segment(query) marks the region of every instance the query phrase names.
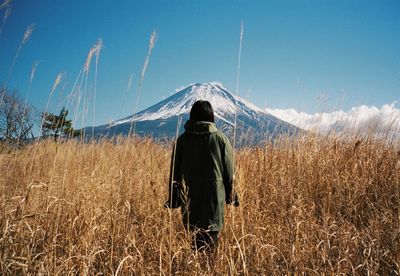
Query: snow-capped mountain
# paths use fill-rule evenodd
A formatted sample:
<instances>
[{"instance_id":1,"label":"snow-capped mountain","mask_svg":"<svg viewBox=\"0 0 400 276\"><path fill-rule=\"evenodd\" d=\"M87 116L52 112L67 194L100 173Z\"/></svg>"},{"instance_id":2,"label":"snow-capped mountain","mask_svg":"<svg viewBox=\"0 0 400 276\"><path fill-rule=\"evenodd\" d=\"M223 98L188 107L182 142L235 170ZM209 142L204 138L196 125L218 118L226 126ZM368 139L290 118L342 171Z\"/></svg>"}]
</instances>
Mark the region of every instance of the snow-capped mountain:
<instances>
[{"instance_id":1,"label":"snow-capped mountain","mask_svg":"<svg viewBox=\"0 0 400 276\"><path fill-rule=\"evenodd\" d=\"M198 100L206 100L210 102L213 107L217 126L228 135L227 136L233 139L233 131L236 117L236 132L237 136L236 140L240 145L257 143L265 139L273 137L279 134L286 133L292 134L298 131L297 127L284 122L229 91L220 83L216 82L209 82L207 83L195 83L187 86L166 99L150 107L135 114L116 121L108 125L99 126L95 128L95 134L102 136L126 135L129 133L152 136L156 138L169 137L175 137L178 128L179 133L183 132L183 125L189 117L190 110L194 102Z\"/></svg>"}]
</instances>

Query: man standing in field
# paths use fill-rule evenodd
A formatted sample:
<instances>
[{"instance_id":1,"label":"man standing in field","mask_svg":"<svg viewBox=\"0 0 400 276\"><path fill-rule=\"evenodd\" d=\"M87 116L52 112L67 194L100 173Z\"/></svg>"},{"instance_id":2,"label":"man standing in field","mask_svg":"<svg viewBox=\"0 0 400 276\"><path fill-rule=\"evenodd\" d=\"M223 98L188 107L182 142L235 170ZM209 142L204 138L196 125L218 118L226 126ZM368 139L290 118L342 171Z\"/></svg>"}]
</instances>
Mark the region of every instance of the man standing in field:
<instances>
[{"instance_id":1,"label":"man standing in field","mask_svg":"<svg viewBox=\"0 0 400 276\"><path fill-rule=\"evenodd\" d=\"M233 188L234 171L232 146L226 136L215 126L213 109L209 101L195 101L191 109L190 118L185 125L185 132L177 139L172 158L169 193L169 199L165 205L170 208L181 208L183 223L186 229L196 233L193 242L192 247L197 250L208 250L213 251L217 245L219 231L223 229L224 217L224 205L234 203L237 207L239 203Z\"/></svg>"}]
</instances>

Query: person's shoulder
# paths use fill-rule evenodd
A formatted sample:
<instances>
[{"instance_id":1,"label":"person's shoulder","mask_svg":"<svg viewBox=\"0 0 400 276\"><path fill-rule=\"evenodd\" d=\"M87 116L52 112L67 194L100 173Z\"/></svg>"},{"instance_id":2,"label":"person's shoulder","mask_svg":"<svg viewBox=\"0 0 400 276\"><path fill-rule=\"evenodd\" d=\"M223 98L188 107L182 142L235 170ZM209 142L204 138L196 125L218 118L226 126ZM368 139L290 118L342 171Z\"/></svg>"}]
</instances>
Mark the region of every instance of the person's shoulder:
<instances>
[{"instance_id":1,"label":"person's shoulder","mask_svg":"<svg viewBox=\"0 0 400 276\"><path fill-rule=\"evenodd\" d=\"M226 140L224 139L227 139L226 135L220 130L218 129L215 133L218 138Z\"/></svg>"},{"instance_id":2,"label":"person's shoulder","mask_svg":"<svg viewBox=\"0 0 400 276\"><path fill-rule=\"evenodd\" d=\"M230 142L226 135L220 130L219 129L216 133L215 131L215 136L218 141L219 142L225 144L229 143L230 145Z\"/></svg>"},{"instance_id":3,"label":"person's shoulder","mask_svg":"<svg viewBox=\"0 0 400 276\"><path fill-rule=\"evenodd\" d=\"M182 134L178 136L177 141L178 142L180 142L186 139L186 135L187 136L185 132L183 133Z\"/></svg>"}]
</instances>

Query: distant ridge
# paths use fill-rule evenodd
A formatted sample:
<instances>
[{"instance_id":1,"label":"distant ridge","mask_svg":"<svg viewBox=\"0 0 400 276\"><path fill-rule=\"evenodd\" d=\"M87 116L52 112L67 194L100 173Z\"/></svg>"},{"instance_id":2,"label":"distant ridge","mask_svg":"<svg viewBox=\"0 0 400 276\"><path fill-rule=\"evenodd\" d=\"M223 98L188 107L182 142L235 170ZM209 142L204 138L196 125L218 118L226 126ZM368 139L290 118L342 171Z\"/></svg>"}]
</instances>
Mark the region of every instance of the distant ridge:
<instances>
[{"instance_id":1,"label":"distant ridge","mask_svg":"<svg viewBox=\"0 0 400 276\"><path fill-rule=\"evenodd\" d=\"M149 136L156 138L175 138L178 121L182 122L179 129L180 134L184 131L184 123L188 120L191 107L196 100L208 100L212 105L214 110L216 121L216 125L233 141L233 131L236 113L237 118L236 139L237 144L242 146L258 144L267 139L270 139L282 134L287 134L291 135L299 132L298 128L277 118L251 103L232 93L219 82L207 82L190 84L166 99L150 107L135 114L113 122L110 124L94 127L95 137L111 137L115 135L128 135L130 129L134 121L135 124L135 134ZM86 133L91 135L92 127L86 127Z\"/></svg>"}]
</instances>

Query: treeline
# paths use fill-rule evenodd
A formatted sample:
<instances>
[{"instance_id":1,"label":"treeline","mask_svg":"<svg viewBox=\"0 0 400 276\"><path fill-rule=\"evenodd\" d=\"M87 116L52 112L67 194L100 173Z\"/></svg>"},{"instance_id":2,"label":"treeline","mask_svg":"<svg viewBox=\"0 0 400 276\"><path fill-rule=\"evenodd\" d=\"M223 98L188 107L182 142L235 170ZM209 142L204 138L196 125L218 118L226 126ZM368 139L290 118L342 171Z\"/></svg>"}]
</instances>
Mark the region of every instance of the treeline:
<instances>
[{"instance_id":1,"label":"treeline","mask_svg":"<svg viewBox=\"0 0 400 276\"><path fill-rule=\"evenodd\" d=\"M55 140L62 138L76 137L80 135L80 130L75 130L72 126L72 119L68 119L68 110L64 106L58 114L54 114L46 111L40 111L28 104L26 100L21 99L16 90L12 90L2 87L0 90L0 141L9 145L20 147L28 141L31 141L39 137L44 138L52 138Z\"/></svg>"}]
</instances>

